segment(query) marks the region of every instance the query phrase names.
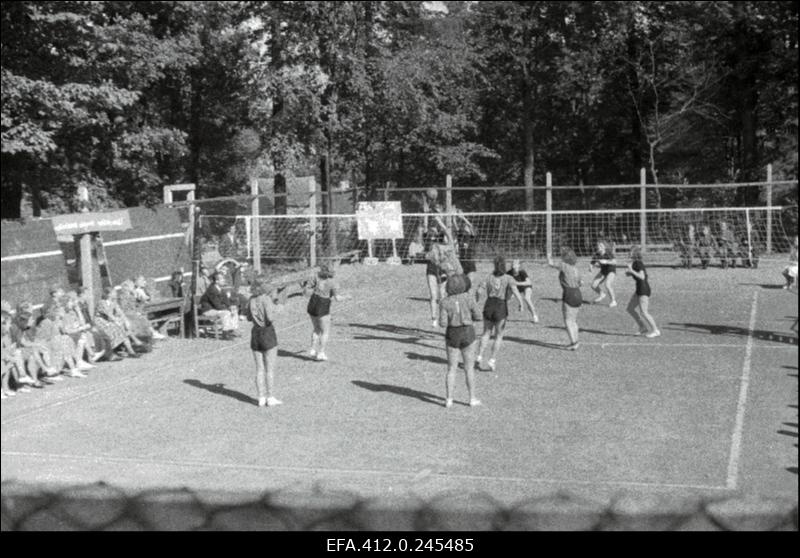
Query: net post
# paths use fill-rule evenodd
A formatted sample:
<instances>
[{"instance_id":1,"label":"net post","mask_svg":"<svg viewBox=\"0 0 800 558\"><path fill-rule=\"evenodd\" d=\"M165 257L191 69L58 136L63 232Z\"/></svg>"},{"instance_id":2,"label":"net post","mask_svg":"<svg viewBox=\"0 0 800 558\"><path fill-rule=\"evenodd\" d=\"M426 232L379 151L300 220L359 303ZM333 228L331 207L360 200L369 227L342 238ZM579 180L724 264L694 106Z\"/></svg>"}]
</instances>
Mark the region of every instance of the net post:
<instances>
[{"instance_id":1,"label":"net post","mask_svg":"<svg viewBox=\"0 0 800 558\"><path fill-rule=\"evenodd\" d=\"M642 252L645 254L647 250L646 245L647 238L646 237L647 219L646 212L646 170L643 166L640 170L640 243Z\"/></svg>"},{"instance_id":2,"label":"net post","mask_svg":"<svg viewBox=\"0 0 800 558\"><path fill-rule=\"evenodd\" d=\"M309 264L312 268L316 266L316 261L317 257L316 250L316 216L317 212L316 203L316 184L315 179L313 176L309 178L309 224L310 228L309 243Z\"/></svg>"},{"instance_id":3,"label":"net post","mask_svg":"<svg viewBox=\"0 0 800 558\"><path fill-rule=\"evenodd\" d=\"M748 244L748 262L752 263L753 259L752 248L752 233L751 235L752 228L750 216L750 211L748 207L745 211L746 219L746 225Z\"/></svg>"},{"instance_id":4,"label":"net post","mask_svg":"<svg viewBox=\"0 0 800 558\"><path fill-rule=\"evenodd\" d=\"M256 224L251 231L253 262L253 269L256 274L261 273L261 253L260 230L260 224L258 218L260 212L259 205L259 186L257 178L251 178L251 194L253 198L251 205L252 222Z\"/></svg>"},{"instance_id":5,"label":"net post","mask_svg":"<svg viewBox=\"0 0 800 558\"><path fill-rule=\"evenodd\" d=\"M767 206L766 229L766 254L772 254L772 208L773 192L772 179L773 181L772 165L768 163L767 168L766 202Z\"/></svg>"},{"instance_id":6,"label":"net post","mask_svg":"<svg viewBox=\"0 0 800 558\"><path fill-rule=\"evenodd\" d=\"M552 174L549 172L546 173L546 248L547 256L551 258L553 251L553 238L552 215Z\"/></svg>"}]
</instances>

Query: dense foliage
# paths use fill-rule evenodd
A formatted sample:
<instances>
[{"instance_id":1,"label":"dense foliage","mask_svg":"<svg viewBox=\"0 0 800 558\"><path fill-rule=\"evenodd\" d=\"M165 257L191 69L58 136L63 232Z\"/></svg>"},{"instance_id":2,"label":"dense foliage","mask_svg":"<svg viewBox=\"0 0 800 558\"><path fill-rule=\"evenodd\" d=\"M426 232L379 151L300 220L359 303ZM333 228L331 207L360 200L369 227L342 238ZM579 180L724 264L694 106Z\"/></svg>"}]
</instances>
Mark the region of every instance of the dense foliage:
<instances>
[{"instance_id":1,"label":"dense foliage","mask_svg":"<svg viewBox=\"0 0 800 558\"><path fill-rule=\"evenodd\" d=\"M251 176L316 173L325 187L346 181L368 192L390 183L398 187L441 185L445 174L452 174L457 185L542 185L544 171L552 172L558 184L636 183L640 166L648 169L650 183L723 182L763 179L764 165L773 163L777 179L797 177L797 98L798 18L796 2L422 2L407 1L211 2L4 2L2 12L2 218L18 218L23 197L29 197L36 213L74 211L76 187L89 187L95 207L157 203L165 183L195 182L200 198L246 192ZM575 202L588 207L605 203L600 191L587 196L575 191ZM755 202L744 189L738 203Z\"/></svg>"}]
</instances>

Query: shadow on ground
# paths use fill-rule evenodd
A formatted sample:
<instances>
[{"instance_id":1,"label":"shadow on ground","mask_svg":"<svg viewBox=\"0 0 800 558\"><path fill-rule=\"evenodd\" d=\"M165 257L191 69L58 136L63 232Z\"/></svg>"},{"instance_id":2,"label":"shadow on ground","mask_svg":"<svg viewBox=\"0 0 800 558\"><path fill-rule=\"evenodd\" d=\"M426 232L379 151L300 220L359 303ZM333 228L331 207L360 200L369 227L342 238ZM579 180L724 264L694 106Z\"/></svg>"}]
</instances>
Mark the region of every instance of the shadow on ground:
<instances>
[{"instance_id":1,"label":"shadow on ground","mask_svg":"<svg viewBox=\"0 0 800 558\"><path fill-rule=\"evenodd\" d=\"M355 386L375 392L385 392L417 399L424 402L437 405L442 406L445 399L439 396L405 387L383 384L376 384L364 381L356 380L351 381Z\"/></svg>"},{"instance_id":2,"label":"shadow on ground","mask_svg":"<svg viewBox=\"0 0 800 558\"><path fill-rule=\"evenodd\" d=\"M225 396L230 397L239 401L256 405L258 404L258 400L240 392L226 388L225 388L223 383L210 384L206 384L198 380L192 379L185 379L184 383L193 387L203 389L212 393Z\"/></svg>"},{"instance_id":3,"label":"shadow on ground","mask_svg":"<svg viewBox=\"0 0 800 558\"><path fill-rule=\"evenodd\" d=\"M764 330L750 330L746 328L735 326L705 324L683 323L678 323L672 322L669 324L677 327L668 327L664 329L677 330L692 330L696 331L701 330L714 335L747 336L751 334L757 339L762 340L773 341L786 344L797 345L798 341L797 337L789 334Z\"/></svg>"}]
</instances>

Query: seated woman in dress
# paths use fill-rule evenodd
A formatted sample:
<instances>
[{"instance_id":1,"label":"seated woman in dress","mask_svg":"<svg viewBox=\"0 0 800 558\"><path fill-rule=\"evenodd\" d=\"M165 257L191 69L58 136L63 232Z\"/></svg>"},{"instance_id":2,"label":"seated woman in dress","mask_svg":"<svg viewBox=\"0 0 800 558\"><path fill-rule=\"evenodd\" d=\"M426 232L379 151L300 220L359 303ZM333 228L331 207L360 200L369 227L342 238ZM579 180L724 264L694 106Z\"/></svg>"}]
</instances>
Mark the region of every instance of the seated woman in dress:
<instances>
[{"instance_id":1,"label":"seated woman in dress","mask_svg":"<svg viewBox=\"0 0 800 558\"><path fill-rule=\"evenodd\" d=\"M120 347L124 347L129 357L137 358L139 356L135 351L132 345L141 346L145 345L133 334L130 322L123 311L118 305L116 291L110 287L105 287L100 301L97 306L94 320L98 329L107 338L111 350L114 351Z\"/></svg>"}]
</instances>

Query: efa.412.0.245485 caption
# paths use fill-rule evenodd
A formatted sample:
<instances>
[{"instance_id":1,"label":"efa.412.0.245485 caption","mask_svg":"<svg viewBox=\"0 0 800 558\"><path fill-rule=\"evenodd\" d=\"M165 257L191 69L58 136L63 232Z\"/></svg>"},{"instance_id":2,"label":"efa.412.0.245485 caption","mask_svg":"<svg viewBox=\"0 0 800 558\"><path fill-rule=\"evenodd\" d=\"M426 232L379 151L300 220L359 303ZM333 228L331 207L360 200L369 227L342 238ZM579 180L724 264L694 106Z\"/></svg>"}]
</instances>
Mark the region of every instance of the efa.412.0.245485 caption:
<instances>
[{"instance_id":1,"label":"efa.412.0.245485 caption","mask_svg":"<svg viewBox=\"0 0 800 558\"><path fill-rule=\"evenodd\" d=\"M401 538L392 537L390 538L328 538L326 550L330 552L455 552L470 552L474 550L473 538Z\"/></svg>"}]
</instances>

